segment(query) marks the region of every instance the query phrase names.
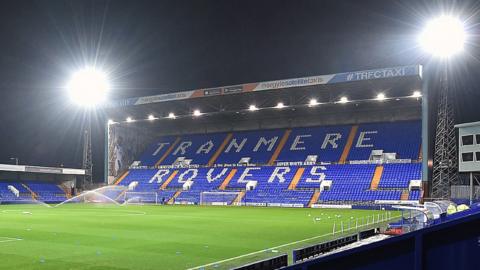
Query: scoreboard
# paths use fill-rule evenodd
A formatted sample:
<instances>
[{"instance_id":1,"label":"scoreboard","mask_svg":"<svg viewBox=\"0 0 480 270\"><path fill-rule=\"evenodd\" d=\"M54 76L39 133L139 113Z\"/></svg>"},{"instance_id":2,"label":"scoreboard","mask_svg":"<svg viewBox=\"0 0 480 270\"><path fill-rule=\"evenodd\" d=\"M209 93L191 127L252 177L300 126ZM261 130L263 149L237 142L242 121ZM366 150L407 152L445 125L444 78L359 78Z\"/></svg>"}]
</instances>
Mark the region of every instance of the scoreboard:
<instances>
[{"instance_id":1,"label":"scoreboard","mask_svg":"<svg viewBox=\"0 0 480 270\"><path fill-rule=\"evenodd\" d=\"M459 163L459 172L480 172L480 122L474 122L461 124L455 126L459 131L458 143Z\"/></svg>"}]
</instances>

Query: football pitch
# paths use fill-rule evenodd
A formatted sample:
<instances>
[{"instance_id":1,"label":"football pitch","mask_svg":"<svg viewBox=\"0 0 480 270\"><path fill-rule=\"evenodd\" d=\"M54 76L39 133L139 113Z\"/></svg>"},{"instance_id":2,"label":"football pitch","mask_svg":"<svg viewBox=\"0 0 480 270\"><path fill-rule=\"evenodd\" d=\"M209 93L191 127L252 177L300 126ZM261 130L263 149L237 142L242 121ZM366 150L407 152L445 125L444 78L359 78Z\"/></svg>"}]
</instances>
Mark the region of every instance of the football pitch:
<instances>
[{"instance_id":1,"label":"football pitch","mask_svg":"<svg viewBox=\"0 0 480 270\"><path fill-rule=\"evenodd\" d=\"M334 225L337 232L336 237L341 232L341 223L344 229L355 227L382 216L387 216L385 211L337 209L239 207L169 206L139 205L121 206L82 204L68 204L53 209L40 205L0 205L0 269L198 269L225 269L258 260L276 256L285 253L291 254L291 249L321 242L333 238Z\"/></svg>"}]
</instances>

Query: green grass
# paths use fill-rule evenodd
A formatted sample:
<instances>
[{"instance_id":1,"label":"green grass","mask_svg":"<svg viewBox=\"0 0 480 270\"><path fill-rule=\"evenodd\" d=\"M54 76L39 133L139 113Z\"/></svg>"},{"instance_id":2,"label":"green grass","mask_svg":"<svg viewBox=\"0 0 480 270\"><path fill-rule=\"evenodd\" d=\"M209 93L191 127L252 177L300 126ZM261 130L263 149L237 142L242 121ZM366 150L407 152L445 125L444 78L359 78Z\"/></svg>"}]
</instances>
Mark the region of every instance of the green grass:
<instances>
[{"instance_id":1,"label":"green grass","mask_svg":"<svg viewBox=\"0 0 480 270\"><path fill-rule=\"evenodd\" d=\"M381 212L354 210L230 207L168 206L124 206L72 204L50 209L39 205L0 205L0 269L186 269L212 263L207 269L225 269L232 266L279 255L287 252L291 255L291 249L323 241L329 238L335 221L338 232L340 222L354 226L356 218L376 215ZM213 263L253 252L257 253L221 263ZM317 238L289 245L285 244L313 237ZM23 239L19 241L8 241L6 237Z\"/></svg>"}]
</instances>

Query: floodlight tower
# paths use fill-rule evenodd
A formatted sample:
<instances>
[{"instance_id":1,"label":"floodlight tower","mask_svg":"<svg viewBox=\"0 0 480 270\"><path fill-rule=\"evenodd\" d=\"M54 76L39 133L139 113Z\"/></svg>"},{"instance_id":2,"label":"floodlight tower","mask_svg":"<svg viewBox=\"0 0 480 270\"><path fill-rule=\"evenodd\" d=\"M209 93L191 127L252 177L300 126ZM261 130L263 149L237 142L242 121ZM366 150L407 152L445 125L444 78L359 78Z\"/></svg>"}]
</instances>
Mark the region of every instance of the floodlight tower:
<instances>
[{"instance_id":1,"label":"floodlight tower","mask_svg":"<svg viewBox=\"0 0 480 270\"><path fill-rule=\"evenodd\" d=\"M457 167L457 154L454 123L454 111L451 92L448 83L448 61L455 55L463 51L466 36L463 23L459 19L449 16L444 15L430 21L420 36L420 44L426 52L430 54L438 60L441 66L440 88L438 93L437 118L433 163L433 169L431 193L431 198L439 198L446 199L450 198L450 186L458 182ZM423 159L429 159L425 155Z\"/></svg>"},{"instance_id":2,"label":"floodlight tower","mask_svg":"<svg viewBox=\"0 0 480 270\"><path fill-rule=\"evenodd\" d=\"M73 74L67 86L71 101L82 108L86 117L84 125L83 142L83 155L82 166L85 171L85 174L83 186L90 185L93 183L93 171L91 129L92 131L91 123L92 113L95 108L106 100L107 95L110 88L107 77L104 73L94 68L85 68Z\"/></svg>"}]
</instances>

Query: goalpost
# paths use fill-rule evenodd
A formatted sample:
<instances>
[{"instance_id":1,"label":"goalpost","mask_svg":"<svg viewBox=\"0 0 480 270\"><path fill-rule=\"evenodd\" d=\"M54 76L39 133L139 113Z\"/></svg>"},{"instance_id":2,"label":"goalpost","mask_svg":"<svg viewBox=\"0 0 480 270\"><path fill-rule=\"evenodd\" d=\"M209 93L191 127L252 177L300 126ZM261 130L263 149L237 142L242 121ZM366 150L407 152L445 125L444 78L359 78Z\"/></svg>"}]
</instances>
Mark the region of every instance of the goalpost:
<instances>
[{"instance_id":1,"label":"goalpost","mask_svg":"<svg viewBox=\"0 0 480 270\"><path fill-rule=\"evenodd\" d=\"M235 202L243 192L239 191L210 191L208 192L201 192L200 195L200 205L240 205L241 203L241 199L239 202Z\"/></svg>"},{"instance_id":2,"label":"goalpost","mask_svg":"<svg viewBox=\"0 0 480 270\"><path fill-rule=\"evenodd\" d=\"M159 203L158 198L158 193L156 192L140 192L128 191L124 193L124 204L157 204Z\"/></svg>"}]
</instances>

